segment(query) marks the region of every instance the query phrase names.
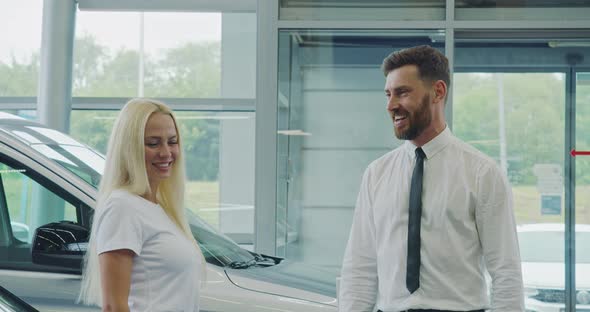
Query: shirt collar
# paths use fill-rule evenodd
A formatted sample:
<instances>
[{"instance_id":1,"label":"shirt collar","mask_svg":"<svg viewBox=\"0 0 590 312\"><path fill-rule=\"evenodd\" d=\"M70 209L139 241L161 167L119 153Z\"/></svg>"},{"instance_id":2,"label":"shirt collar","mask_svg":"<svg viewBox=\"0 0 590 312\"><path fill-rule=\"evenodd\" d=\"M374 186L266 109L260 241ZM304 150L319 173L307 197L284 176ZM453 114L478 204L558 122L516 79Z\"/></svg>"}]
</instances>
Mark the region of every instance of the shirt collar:
<instances>
[{"instance_id":1,"label":"shirt collar","mask_svg":"<svg viewBox=\"0 0 590 312\"><path fill-rule=\"evenodd\" d=\"M447 125L444 130L431 140L422 146L422 148L426 156L426 159L431 159L435 155L446 147L451 141L452 137L452 133ZM408 140L404 143L404 148L407 152L413 159L415 156L415 149L418 147Z\"/></svg>"}]
</instances>

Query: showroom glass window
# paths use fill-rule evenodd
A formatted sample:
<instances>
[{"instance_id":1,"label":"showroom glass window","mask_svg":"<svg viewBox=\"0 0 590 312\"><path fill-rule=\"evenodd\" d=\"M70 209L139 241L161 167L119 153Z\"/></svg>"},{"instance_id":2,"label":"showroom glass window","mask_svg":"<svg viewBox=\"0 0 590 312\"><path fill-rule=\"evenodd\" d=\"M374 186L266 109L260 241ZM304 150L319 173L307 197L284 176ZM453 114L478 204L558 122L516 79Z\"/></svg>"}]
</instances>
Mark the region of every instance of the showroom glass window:
<instances>
[{"instance_id":1,"label":"showroom glass window","mask_svg":"<svg viewBox=\"0 0 590 312\"><path fill-rule=\"evenodd\" d=\"M5 0L0 3L0 48L0 97L29 97L36 96L37 92L37 84L39 68L39 56L41 37L42 7L43 1L27 0L22 1L12 0Z\"/></svg>"},{"instance_id":2,"label":"showroom glass window","mask_svg":"<svg viewBox=\"0 0 590 312\"><path fill-rule=\"evenodd\" d=\"M147 12L77 11L74 53L73 106L87 108L72 110L70 134L105 154L109 133L119 108L131 97L147 97L161 99L175 110L179 122L187 165L187 205L217 228L241 242L252 244L253 218L253 181L255 60L256 16L252 13ZM240 184L231 183L236 179Z\"/></svg>"}]
</instances>

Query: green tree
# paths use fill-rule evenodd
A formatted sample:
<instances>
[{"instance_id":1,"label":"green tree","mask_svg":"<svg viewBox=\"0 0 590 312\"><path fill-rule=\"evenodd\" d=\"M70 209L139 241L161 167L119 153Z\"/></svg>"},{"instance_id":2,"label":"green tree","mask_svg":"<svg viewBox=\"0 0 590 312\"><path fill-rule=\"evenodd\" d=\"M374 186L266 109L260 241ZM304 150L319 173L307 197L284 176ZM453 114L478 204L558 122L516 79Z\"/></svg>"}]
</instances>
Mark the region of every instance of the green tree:
<instances>
[{"instance_id":1,"label":"green tree","mask_svg":"<svg viewBox=\"0 0 590 312\"><path fill-rule=\"evenodd\" d=\"M145 94L149 97L194 97L198 98L218 96L220 87L220 70L219 43L190 43L169 50L158 60L149 55L145 57ZM76 50L74 66L74 88L76 96L107 97L131 97L137 94L138 82L138 68L139 56L136 51L121 49L112 55L106 47L100 45L93 36L84 36L76 40ZM211 181L217 179L219 167L219 120L202 119L203 113L193 112L176 112L179 119L179 126L183 139L188 178L192 180ZM104 153L116 113L112 111L80 111L72 113L71 132L74 137Z\"/></svg>"},{"instance_id":2,"label":"green tree","mask_svg":"<svg viewBox=\"0 0 590 312\"><path fill-rule=\"evenodd\" d=\"M564 140L565 82L557 75L549 73L511 73L503 75L504 108L508 169L508 175L513 183L531 185L536 183L537 179L532 170L536 163L550 163L563 164ZM468 73L470 74L455 74L455 88L453 106L454 113L453 117L454 133L483 152L499 161L500 147L498 107L498 85L497 78L494 74Z\"/></svg>"},{"instance_id":3,"label":"green tree","mask_svg":"<svg viewBox=\"0 0 590 312\"><path fill-rule=\"evenodd\" d=\"M122 49L120 49L110 61L104 65L104 73L96 82L93 86L91 96L104 97L131 97L137 94L139 80L138 77L138 69L139 55L137 51Z\"/></svg>"},{"instance_id":4,"label":"green tree","mask_svg":"<svg viewBox=\"0 0 590 312\"><path fill-rule=\"evenodd\" d=\"M187 165L187 176L190 180L213 181L217 180L219 168L219 120L209 119L194 119L205 115L204 113L194 112L183 112L178 114L180 131L183 141L185 154L185 161Z\"/></svg>"},{"instance_id":5,"label":"green tree","mask_svg":"<svg viewBox=\"0 0 590 312\"><path fill-rule=\"evenodd\" d=\"M203 98L218 97L220 92L220 42L207 42L205 43L188 43L166 51L160 59L149 55L145 56L145 94L149 97L186 97ZM75 39L75 46L72 88L74 96L85 97L132 97L137 95L139 56L137 51L123 48L113 52L98 42L95 37L87 34ZM187 167L187 175L192 180L210 181L217 179L219 167L219 120L203 119L204 113L194 112L177 112L180 130L183 137ZM73 111L71 117L70 132L75 138L105 154L111 129L117 112L113 111ZM39 56L33 53L29 63L19 63L14 57L9 64L0 63L0 96L36 96L39 68Z\"/></svg>"},{"instance_id":6,"label":"green tree","mask_svg":"<svg viewBox=\"0 0 590 312\"><path fill-rule=\"evenodd\" d=\"M74 96L91 96L93 91L94 85L101 77L104 73L104 65L110 61L107 48L98 44L95 37L86 33L85 35L76 38L74 45L75 46L73 60L73 71L72 92Z\"/></svg>"},{"instance_id":7,"label":"green tree","mask_svg":"<svg viewBox=\"0 0 590 312\"><path fill-rule=\"evenodd\" d=\"M453 129L456 134L469 143L481 151L494 158L499 155L498 126L497 99L494 82L489 75L457 74L454 77L454 85L455 89L453 101Z\"/></svg>"},{"instance_id":8,"label":"green tree","mask_svg":"<svg viewBox=\"0 0 590 312\"><path fill-rule=\"evenodd\" d=\"M146 95L152 97L186 97L205 98L218 97L220 92L220 46L219 42L209 42L205 43L188 43L167 51L162 59L156 62L151 66L146 66L147 71L145 85Z\"/></svg>"},{"instance_id":9,"label":"green tree","mask_svg":"<svg viewBox=\"0 0 590 312\"><path fill-rule=\"evenodd\" d=\"M0 96L36 96L38 87L38 79L40 63L39 62L39 56L37 53L33 53L29 59L29 63L23 62L19 62L14 55L8 63L4 63L0 61Z\"/></svg>"},{"instance_id":10,"label":"green tree","mask_svg":"<svg viewBox=\"0 0 590 312\"><path fill-rule=\"evenodd\" d=\"M71 112L71 121L70 134L76 139L92 147L102 153L106 154L108 139L116 117L117 111L84 111L76 110Z\"/></svg>"}]
</instances>

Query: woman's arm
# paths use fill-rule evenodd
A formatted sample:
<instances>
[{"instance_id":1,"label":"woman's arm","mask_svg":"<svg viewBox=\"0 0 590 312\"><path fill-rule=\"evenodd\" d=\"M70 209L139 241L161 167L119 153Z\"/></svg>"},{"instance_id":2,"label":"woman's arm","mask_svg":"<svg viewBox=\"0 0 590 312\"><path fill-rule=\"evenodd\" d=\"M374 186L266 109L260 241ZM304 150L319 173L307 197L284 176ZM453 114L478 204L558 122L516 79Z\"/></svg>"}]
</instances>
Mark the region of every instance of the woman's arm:
<instances>
[{"instance_id":1,"label":"woman's arm","mask_svg":"<svg viewBox=\"0 0 590 312\"><path fill-rule=\"evenodd\" d=\"M128 249L120 249L101 253L99 259L102 293L103 311L109 311L118 312L120 311L129 312L128 299L130 288L133 259L135 253Z\"/></svg>"}]
</instances>

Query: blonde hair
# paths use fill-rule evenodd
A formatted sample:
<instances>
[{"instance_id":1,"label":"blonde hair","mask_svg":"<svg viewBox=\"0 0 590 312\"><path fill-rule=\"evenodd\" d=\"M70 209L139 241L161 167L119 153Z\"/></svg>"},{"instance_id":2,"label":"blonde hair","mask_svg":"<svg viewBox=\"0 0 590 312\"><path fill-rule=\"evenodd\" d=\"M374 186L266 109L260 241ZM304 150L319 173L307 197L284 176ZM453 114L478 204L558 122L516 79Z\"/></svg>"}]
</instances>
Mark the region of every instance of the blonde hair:
<instances>
[{"instance_id":1,"label":"blonde hair","mask_svg":"<svg viewBox=\"0 0 590 312\"><path fill-rule=\"evenodd\" d=\"M172 167L171 176L159 183L156 197L160 205L169 217L190 239L194 240L184 212L184 198L185 170L181 142L176 119L168 106L161 102L151 99L138 98L129 100L120 112L112 130L108 145L104 174L99 185L95 216L99 214L103 204L114 190L122 189L134 194L141 196L151 193L145 162L144 140L145 128L149 118L155 113L162 113L172 117L176 130L179 147L179 152ZM93 226L84 263L84 270L79 301L85 304L101 306L102 302L98 257L96 249L95 235L96 227Z\"/></svg>"}]
</instances>

